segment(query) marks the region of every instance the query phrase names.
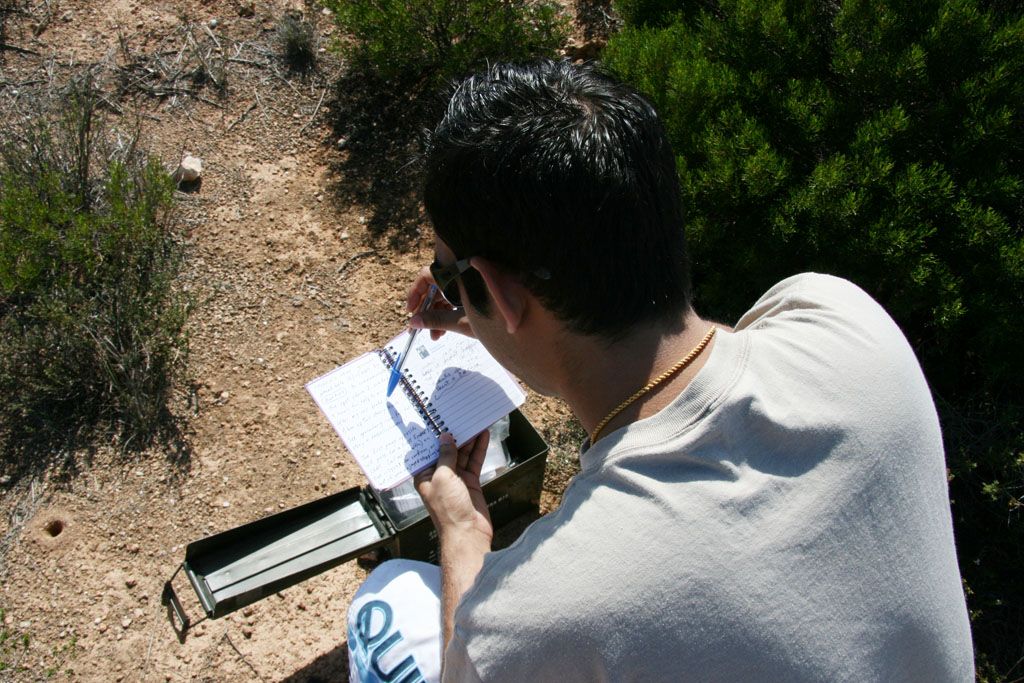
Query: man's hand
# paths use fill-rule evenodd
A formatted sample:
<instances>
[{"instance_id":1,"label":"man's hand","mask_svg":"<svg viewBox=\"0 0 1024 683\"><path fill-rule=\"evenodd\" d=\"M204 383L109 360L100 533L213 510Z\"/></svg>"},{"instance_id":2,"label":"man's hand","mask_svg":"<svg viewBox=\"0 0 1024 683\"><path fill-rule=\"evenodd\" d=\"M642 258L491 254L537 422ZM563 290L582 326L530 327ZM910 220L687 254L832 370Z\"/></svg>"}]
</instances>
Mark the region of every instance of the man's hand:
<instances>
[{"instance_id":1,"label":"man's hand","mask_svg":"<svg viewBox=\"0 0 1024 683\"><path fill-rule=\"evenodd\" d=\"M416 329L429 329L433 340L437 339L447 331L453 331L472 337L474 336L463 310L455 308L441 296L436 296L431 308L420 314L419 309L431 286L436 284L431 275L428 267L423 267L410 288L407 297L407 312L415 314L409 321L409 327Z\"/></svg>"},{"instance_id":2,"label":"man's hand","mask_svg":"<svg viewBox=\"0 0 1024 683\"><path fill-rule=\"evenodd\" d=\"M493 531L486 503L480 485L479 478L489 439L489 433L485 431L474 440L457 450L450 434L442 434L440 440L440 456L436 466L422 472L415 477L415 485L429 512L440 537L442 585L441 589L442 631L444 648L451 641L454 625L454 613L460 599L473 583L483 564L484 555L490 551Z\"/></svg>"},{"instance_id":3,"label":"man's hand","mask_svg":"<svg viewBox=\"0 0 1024 683\"><path fill-rule=\"evenodd\" d=\"M493 533L486 502L483 495L479 479L489 440L489 432L484 431L472 441L456 449L452 435L445 433L440 436L440 456L435 466L421 472L414 479L415 486L432 518L442 540L446 534L476 535L489 546Z\"/></svg>"}]
</instances>

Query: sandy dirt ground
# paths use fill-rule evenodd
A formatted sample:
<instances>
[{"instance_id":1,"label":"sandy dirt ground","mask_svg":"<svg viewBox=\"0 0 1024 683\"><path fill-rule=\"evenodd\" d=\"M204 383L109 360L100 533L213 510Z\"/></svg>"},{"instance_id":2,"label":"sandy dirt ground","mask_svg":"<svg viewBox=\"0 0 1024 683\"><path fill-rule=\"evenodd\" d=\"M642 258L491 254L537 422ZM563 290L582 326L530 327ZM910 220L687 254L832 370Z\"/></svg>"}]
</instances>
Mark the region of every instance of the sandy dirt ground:
<instances>
[{"instance_id":1,"label":"sandy dirt ground","mask_svg":"<svg viewBox=\"0 0 1024 683\"><path fill-rule=\"evenodd\" d=\"M327 115L343 65L332 51L320 51L314 72L294 75L272 55L276 26L285 12L316 20L323 47L333 38L330 18L300 5L256 4L225 0L164 2L56 0L12 21L6 41L26 51L5 53L0 101L9 113L42 88L90 68L112 90L107 115L114 126L140 121L143 142L173 168L184 153L202 158L204 167L199 191L179 196L189 256L180 285L191 293L189 384L176 395L174 409L184 424L179 440L141 453L122 453L111 444L89 453L65 453L63 469L3 481L0 523L0 601L4 633L1 680L168 681L347 681L345 611L367 571L352 561L223 618L201 622L180 644L160 600L162 587L181 561L188 542L366 482L362 475L304 389L304 383L385 342L403 328L405 288L419 268L432 259L429 227L422 215L382 230L371 227L380 207L351 197L376 180L346 164L351 153ZM153 77L123 97L116 97L117 78L141 77L158 62L183 64L203 53L224 81L188 93L155 89L172 81ZM573 430L569 412L563 405L531 394L523 410L549 441L559 443ZM175 581L187 610L197 619L202 610L186 583ZM557 505L558 481L545 487L544 509ZM572 461L571 444L553 452L553 460Z\"/></svg>"}]
</instances>

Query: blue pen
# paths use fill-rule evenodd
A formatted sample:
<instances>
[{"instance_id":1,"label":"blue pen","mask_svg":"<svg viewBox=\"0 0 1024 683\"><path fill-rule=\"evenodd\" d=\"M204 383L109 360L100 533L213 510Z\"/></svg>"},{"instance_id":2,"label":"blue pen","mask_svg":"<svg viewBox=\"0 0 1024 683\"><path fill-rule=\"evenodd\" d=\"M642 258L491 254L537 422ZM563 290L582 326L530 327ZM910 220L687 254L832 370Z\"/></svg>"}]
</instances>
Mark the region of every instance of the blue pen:
<instances>
[{"instance_id":1,"label":"blue pen","mask_svg":"<svg viewBox=\"0 0 1024 683\"><path fill-rule=\"evenodd\" d=\"M405 348L393 366L389 378L387 390L387 397L391 396L401 377L401 371L405 360L411 348L419 329L412 329ZM431 285L422 305L420 311L421 313L427 310L432 304L436 294L437 290L436 286Z\"/></svg>"}]
</instances>

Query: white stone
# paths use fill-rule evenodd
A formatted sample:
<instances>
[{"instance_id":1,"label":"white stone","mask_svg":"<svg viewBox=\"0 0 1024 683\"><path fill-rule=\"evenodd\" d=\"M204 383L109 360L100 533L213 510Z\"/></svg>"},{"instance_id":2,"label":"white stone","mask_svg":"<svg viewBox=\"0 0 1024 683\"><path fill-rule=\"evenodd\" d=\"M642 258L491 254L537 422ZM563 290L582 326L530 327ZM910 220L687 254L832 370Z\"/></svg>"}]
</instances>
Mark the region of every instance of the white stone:
<instances>
[{"instance_id":1,"label":"white stone","mask_svg":"<svg viewBox=\"0 0 1024 683\"><path fill-rule=\"evenodd\" d=\"M181 162L173 177L176 182L193 182L199 179L202 171L202 163L201 159L191 156L186 156Z\"/></svg>"}]
</instances>

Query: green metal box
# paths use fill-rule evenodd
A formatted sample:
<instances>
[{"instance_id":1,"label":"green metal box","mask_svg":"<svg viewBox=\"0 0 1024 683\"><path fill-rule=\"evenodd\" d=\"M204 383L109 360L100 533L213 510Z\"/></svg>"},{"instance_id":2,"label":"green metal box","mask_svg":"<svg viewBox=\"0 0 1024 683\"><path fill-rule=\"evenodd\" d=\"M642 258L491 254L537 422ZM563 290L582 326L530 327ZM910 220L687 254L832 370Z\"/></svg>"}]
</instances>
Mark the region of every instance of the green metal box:
<instances>
[{"instance_id":1,"label":"green metal box","mask_svg":"<svg viewBox=\"0 0 1024 683\"><path fill-rule=\"evenodd\" d=\"M355 487L190 543L186 548L184 561L165 584L161 599L181 640L191 624L171 583L179 571L183 569L208 619L216 619L375 549L380 556L438 562L437 534L425 509L397 524L390 518L375 489ZM496 532L524 514L537 512L548 450L548 446L519 410L510 414L509 435L505 442L511 460L508 467L482 486Z\"/></svg>"}]
</instances>

